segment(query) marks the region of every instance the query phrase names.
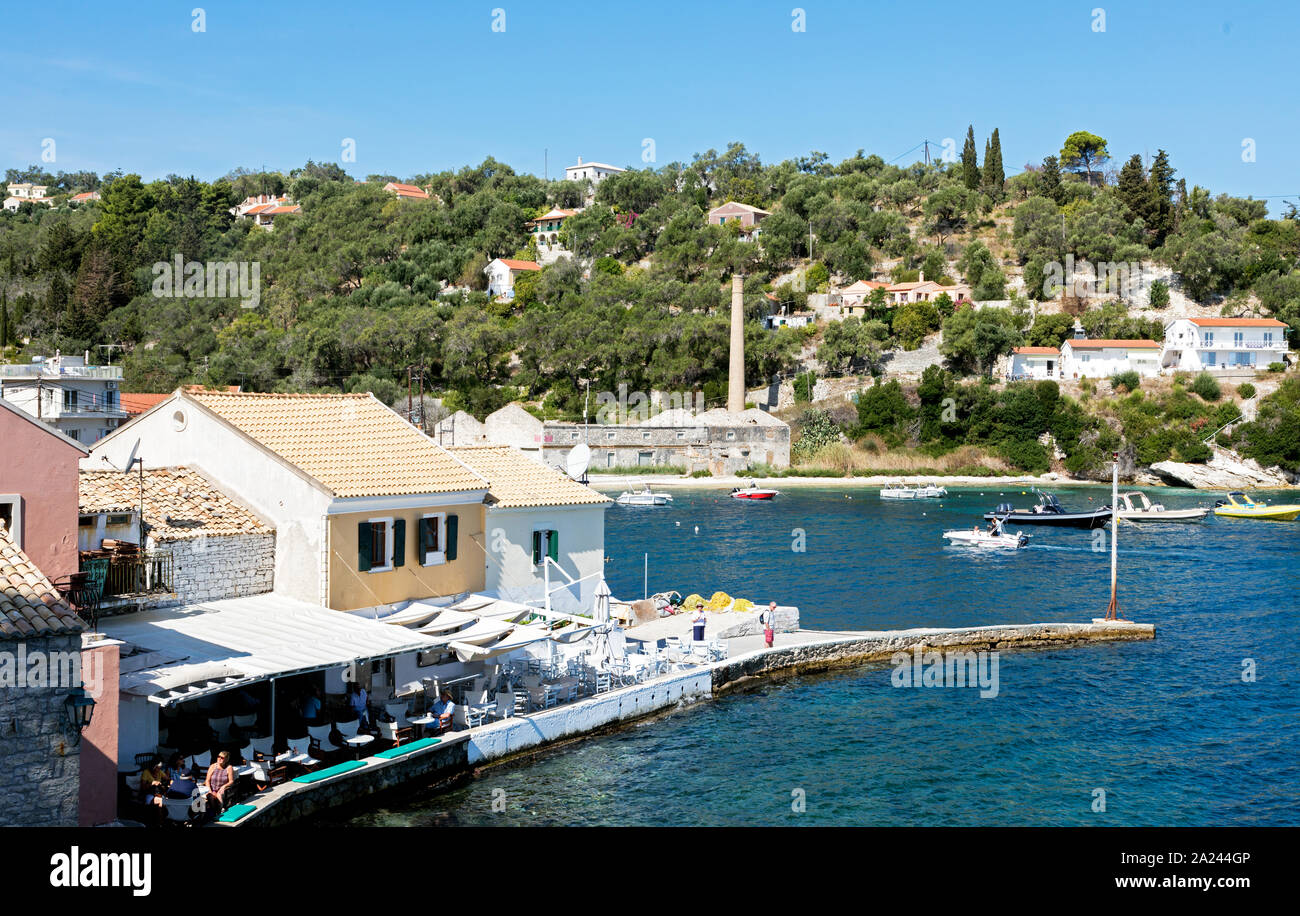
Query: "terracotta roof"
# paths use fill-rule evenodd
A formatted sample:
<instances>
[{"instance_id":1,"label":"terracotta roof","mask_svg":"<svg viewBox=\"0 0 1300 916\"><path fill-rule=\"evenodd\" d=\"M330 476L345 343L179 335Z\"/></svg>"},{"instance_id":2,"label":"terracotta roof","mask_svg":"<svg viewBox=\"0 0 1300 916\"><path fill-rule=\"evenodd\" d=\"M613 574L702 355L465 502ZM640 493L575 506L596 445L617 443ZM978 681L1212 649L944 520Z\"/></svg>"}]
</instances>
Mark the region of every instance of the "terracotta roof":
<instances>
[{"instance_id":1,"label":"terracotta roof","mask_svg":"<svg viewBox=\"0 0 1300 916\"><path fill-rule=\"evenodd\" d=\"M450 454L370 394L267 394L239 393L187 388L181 397L195 401L249 437L292 464L340 498L453 492L486 489L486 482L453 458Z\"/></svg>"},{"instance_id":2,"label":"terracotta roof","mask_svg":"<svg viewBox=\"0 0 1300 916\"><path fill-rule=\"evenodd\" d=\"M1023 355L1059 355L1059 349L1050 347L1034 346L1016 347L1012 353Z\"/></svg>"},{"instance_id":3,"label":"terracotta roof","mask_svg":"<svg viewBox=\"0 0 1300 916\"><path fill-rule=\"evenodd\" d=\"M273 529L266 525L247 508L231 499L198 472L186 467L147 469L143 476L145 521L154 537L166 540L180 540L204 536L224 536L271 533ZM116 470L81 470L79 478L79 511L84 514L132 511L138 509L140 500L140 475Z\"/></svg>"},{"instance_id":4,"label":"terracotta roof","mask_svg":"<svg viewBox=\"0 0 1300 916\"><path fill-rule=\"evenodd\" d=\"M918 281L904 282L892 284L885 288L889 291L908 291L918 287L930 285L937 287L940 285L932 281Z\"/></svg>"},{"instance_id":5,"label":"terracotta roof","mask_svg":"<svg viewBox=\"0 0 1300 916\"><path fill-rule=\"evenodd\" d=\"M603 504L611 502L607 497L573 480L558 470L544 466L513 447L496 445L473 445L448 449L451 453L489 481L489 505L501 508L513 508Z\"/></svg>"},{"instance_id":6,"label":"terracotta roof","mask_svg":"<svg viewBox=\"0 0 1300 916\"><path fill-rule=\"evenodd\" d=\"M761 208L736 201L728 201L721 204L709 211L710 214L714 213L725 208L738 208L751 213L756 214L771 215L771 212L761 209Z\"/></svg>"},{"instance_id":7,"label":"terracotta roof","mask_svg":"<svg viewBox=\"0 0 1300 916\"><path fill-rule=\"evenodd\" d=\"M100 199L99 193L94 191L86 191L73 196L70 200L72 202L76 202L94 199Z\"/></svg>"},{"instance_id":8,"label":"terracotta roof","mask_svg":"<svg viewBox=\"0 0 1300 916\"><path fill-rule=\"evenodd\" d=\"M1150 340L1116 339L1085 339L1079 340L1071 339L1063 342L1062 347L1068 344L1074 349L1124 348L1131 349L1148 349L1152 348L1159 349L1162 345L1157 342Z\"/></svg>"},{"instance_id":9,"label":"terracotta roof","mask_svg":"<svg viewBox=\"0 0 1300 916\"><path fill-rule=\"evenodd\" d=\"M4 525L0 522L0 639L23 639L28 637L78 633L87 628L42 572L10 538Z\"/></svg>"},{"instance_id":10,"label":"terracotta roof","mask_svg":"<svg viewBox=\"0 0 1300 916\"><path fill-rule=\"evenodd\" d=\"M274 215L301 212L301 205L280 205L266 211L265 215Z\"/></svg>"},{"instance_id":11,"label":"terracotta roof","mask_svg":"<svg viewBox=\"0 0 1300 916\"><path fill-rule=\"evenodd\" d=\"M428 199L430 195L423 189L416 186L394 182L390 182L384 186L384 190L392 191L400 197L409 197L421 199Z\"/></svg>"},{"instance_id":12,"label":"terracotta roof","mask_svg":"<svg viewBox=\"0 0 1300 916\"><path fill-rule=\"evenodd\" d=\"M542 266L534 262L530 261L507 259L498 259L511 270L540 270Z\"/></svg>"},{"instance_id":13,"label":"terracotta roof","mask_svg":"<svg viewBox=\"0 0 1300 916\"><path fill-rule=\"evenodd\" d=\"M131 393L121 392L120 397L120 403L123 410L129 415L134 416L142 413L169 397L171 393Z\"/></svg>"},{"instance_id":14,"label":"terracotta roof","mask_svg":"<svg viewBox=\"0 0 1300 916\"><path fill-rule=\"evenodd\" d=\"M538 223L543 221L567 218L576 214L576 210L567 210L553 207L550 211L532 220L527 221L530 223Z\"/></svg>"},{"instance_id":15,"label":"terracotta roof","mask_svg":"<svg viewBox=\"0 0 1300 916\"><path fill-rule=\"evenodd\" d=\"M1246 327L1271 327L1275 328L1288 326L1283 322L1275 319L1249 318L1191 318L1190 321L1195 325L1204 327L1223 326Z\"/></svg>"}]
</instances>

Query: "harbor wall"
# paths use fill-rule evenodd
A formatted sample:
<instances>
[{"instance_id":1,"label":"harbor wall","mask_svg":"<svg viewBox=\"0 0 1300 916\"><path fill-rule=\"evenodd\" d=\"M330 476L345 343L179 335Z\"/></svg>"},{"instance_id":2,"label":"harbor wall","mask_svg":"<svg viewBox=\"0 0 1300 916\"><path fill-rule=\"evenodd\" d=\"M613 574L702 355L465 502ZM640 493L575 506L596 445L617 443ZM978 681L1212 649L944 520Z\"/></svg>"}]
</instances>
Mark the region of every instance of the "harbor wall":
<instances>
[{"instance_id":1,"label":"harbor wall","mask_svg":"<svg viewBox=\"0 0 1300 916\"><path fill-rule=\"evenodd\" d=\"M968 651L1066 647L1089 642L1145 640L1155 638L1155 625L1127 623L1098 624L1041 623L963 628L926 628L845 635L823 640L759 650L714 664L712 669L714 694L745 686L759 679L834 670L889 659L894 653L918 647L940 649L959 647Z\"/></svg>"}]
</instances>

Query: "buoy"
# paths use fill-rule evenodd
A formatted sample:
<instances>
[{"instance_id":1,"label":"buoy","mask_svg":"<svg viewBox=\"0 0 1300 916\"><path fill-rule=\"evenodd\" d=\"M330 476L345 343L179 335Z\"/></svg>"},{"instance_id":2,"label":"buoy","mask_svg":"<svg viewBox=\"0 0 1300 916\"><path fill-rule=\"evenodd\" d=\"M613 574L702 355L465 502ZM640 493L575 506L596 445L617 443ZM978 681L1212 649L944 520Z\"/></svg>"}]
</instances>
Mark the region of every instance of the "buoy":
<instances>
[{"instance_id":1,"label":"buoy","mask_svg":"<svg viewBox=\"0 0 1300 916\"><path fill-rule=\"evenodd\" d=\"M698 525L696 525L694 529L694 534L698 534L700 530Z\"/></svg>"},{"instance_id":2,"label":"buoy","mask_svg":"<svg viewBox=\"0 0 1300 916\"><path fill-rule=\"evenodd\" d=\"M679 520L675 522L675 526L678 527L680 527L680 522Z\"/></svg>"}]
</instances>

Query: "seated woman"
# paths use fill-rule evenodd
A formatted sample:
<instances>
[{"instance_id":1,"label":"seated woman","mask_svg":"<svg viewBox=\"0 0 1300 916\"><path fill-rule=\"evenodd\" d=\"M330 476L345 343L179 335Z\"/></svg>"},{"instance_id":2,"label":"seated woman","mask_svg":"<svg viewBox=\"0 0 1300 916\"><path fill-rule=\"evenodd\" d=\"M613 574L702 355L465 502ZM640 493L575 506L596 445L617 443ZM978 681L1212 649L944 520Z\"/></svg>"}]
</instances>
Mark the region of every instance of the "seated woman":
<instances>
[{"instance_id":1,"label":"seated woman","mask_svg":"<svg viewBox=\"0 0 1300 916\"><path fill-rule=\"evenodd\" d=\"M164 798L169 780L160 757L154 756L141 773L141 800L157 818L160 823L163 816Z\"/></svg>"},{"instance_id":2,"label":"seated woman","mask_svg":"<svg viewBox=\"0 0 1300 916\"><path fill-rule=\"evenodd\" d=\"M196 782L193 776L186 758L178 752L173 754L167 765L166 772L169 782L168 786L167 797L175 799L191 797L196 787Z\"/></svg>"},{"instance_id":3,"label":"seated woman","mask_svg":"<svg viewBox=\"0 0 1300 916\"><path fill-rule=\"evenodd\" d=\"M216 816L226 807L235 778L234 769L230 762L230 753L223 749L218 755L217 759L209 768L205 777L205 784L209 790L207 796L206 809L211 816Z\"/></svg>"}]
</instances>

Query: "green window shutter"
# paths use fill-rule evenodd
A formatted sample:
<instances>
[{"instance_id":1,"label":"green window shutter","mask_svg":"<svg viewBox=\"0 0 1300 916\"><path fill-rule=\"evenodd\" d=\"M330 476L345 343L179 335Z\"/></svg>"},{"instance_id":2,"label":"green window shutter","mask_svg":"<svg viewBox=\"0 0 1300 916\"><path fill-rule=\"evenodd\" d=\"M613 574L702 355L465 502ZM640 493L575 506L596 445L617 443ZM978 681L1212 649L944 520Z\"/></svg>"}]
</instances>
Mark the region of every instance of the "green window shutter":
<instances>
[{"instance_id":1,"label":"green window shutter","mask_svg":"<svg viewBox=\"0 0 1300 916\"><path fill-rule=\"evenodd\" d=\"M453 561L457 558L458 536L458 516L454 514L448 514L445 521L446 531L446 536L445 555L448 562Z\"/></svg>"},{"instance_id":2,"label":"green window shutter","mask_svg":"<svg viewBox=\"0 0 1300 916\"><path fill-rule=\"evenodd\" d=\"M372 566L371 548L372 544L372 525L368 522L360 522L358 526L358 571L369 571Z\"/></svg>"},{"instance_id":3,"label":"green window shutter","mask_svg":"<svg viewBox=\"0 0 1300 916\"><path fill-rule=\"evenodd\" d=\"M394 544L393 567L399 567L404 566L405 562L406 530L406 519L395 519L394 524L393 540Z\"/></svg>"},{"instance_id":4,"label":"green window shutter","mask_svg":"<svg viewBox=\"0 0 1300 916\"><path fill-rule=\"evenodd\" d=\"M539 565L542 561L542 531L534 531L532 534L532 559L533 565Z\"/></svg>"},{"instance_id":5,"label":"green window shutter","mask_svg":"<svg viewBox=\"0 0 1300 916\"><path fill-rule=\"evenodd\" d=\"M418 542L419 554L417 560L420 565L424 565L427 554L429 550L428 535L429 522L437 520L422 518L417 522L418 530Z\"/></svg>"},{"instance_id":6,"label":"green window shutter","mask_svg":"<svg viewBox=\"0 0 1300 916\"><path fill-rule=\"evenodd\" d=\"M547 552L548 557L558 563L558 531L552 530L547 532L548 537Z\"/></svg>"}]
</instances>

